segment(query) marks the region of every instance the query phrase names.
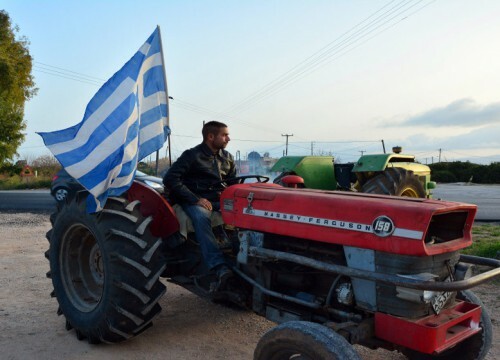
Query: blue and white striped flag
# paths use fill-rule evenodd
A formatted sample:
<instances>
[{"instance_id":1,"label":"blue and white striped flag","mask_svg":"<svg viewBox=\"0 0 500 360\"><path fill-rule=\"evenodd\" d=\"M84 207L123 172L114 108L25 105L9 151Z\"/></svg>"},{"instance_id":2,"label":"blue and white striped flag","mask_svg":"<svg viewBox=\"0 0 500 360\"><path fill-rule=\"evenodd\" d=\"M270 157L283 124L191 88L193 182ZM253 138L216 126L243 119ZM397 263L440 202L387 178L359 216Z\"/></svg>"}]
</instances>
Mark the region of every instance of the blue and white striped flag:
<instances>
[{"instance_id":1,"label":"blue and white striped flag","mask_svg":"<svg viewBox=\"0 0 500 360\"><path fill-rule=\"evenodd\" d=\"M170 132L168 125L168 99L159 29L158 27L146 42L128 62L101 87L88 104L82 121L78 124L63 130L39 133L45 144L69 174L84 186L94 196L87 199L87 211L92 212L102 210L108 196L120 195L129 188L133 181L138 161L162 147Z\"/></svg>"}]
</instances>

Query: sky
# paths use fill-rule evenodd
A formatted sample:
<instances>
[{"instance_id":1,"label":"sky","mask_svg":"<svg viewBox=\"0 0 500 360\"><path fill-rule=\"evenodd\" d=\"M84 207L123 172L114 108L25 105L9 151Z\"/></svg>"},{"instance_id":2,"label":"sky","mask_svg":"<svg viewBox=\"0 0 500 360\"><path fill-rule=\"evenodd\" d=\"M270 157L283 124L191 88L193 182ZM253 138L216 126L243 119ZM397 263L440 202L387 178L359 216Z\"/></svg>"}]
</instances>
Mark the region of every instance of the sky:
<instances>
[{"instance_id":1,"label":"sky","mask_svg":"<svg viewBox=\"0 0 500 360\"><path fill-rule=\"evenodd\" d=\"M382 141L388 152L394 146L402 146L404 153L414 154L421 163L458 160L487 164L500 160L500 2L493 0L364 0L342 1L323 0L189 1L174 0L154 1L70 1L0 0L0 8L8 12L12 21L29 40L38 94L25 105L26 139L18 151L21 158L32 158L49 153L37 133L67 128L81 121L87 104L102 84L124 65L159 24L161 30L170 103L171 149L174 158L200 142L202 121L217 120L228 123L231 139L228 150L244 159L252 151L279 157L284 153L288 133L288 155L334 155L339 162L355 161L361 154L382 153ZM167 155L166 145L159 154Z\"/></svg>"}]
</instances>

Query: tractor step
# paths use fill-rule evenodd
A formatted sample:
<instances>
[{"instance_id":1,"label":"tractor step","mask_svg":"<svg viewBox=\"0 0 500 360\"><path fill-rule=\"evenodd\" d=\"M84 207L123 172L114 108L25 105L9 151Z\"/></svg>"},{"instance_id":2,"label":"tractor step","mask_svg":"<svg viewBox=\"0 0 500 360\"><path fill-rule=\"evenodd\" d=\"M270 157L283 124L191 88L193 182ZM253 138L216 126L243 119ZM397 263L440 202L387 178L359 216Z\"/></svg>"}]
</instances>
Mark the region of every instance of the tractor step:
<instances>
[{"instance_id":1,"label":"tractor step","mask_svg":"<svg viewBox=\"0 0 500 360\"><path fill-rule=\"evenodd\" d=\"M438 315L432 315L417 319L410 319L397 317L379 312L375 313L375 331L376 337L394 344L400 345L413 350L428 354L438 354L455 345L467 338L477 333L482 329L479 326L481 314L481 306L457 300L455 305L447 309L443 309Z\"/></svg>"}]
</instances>

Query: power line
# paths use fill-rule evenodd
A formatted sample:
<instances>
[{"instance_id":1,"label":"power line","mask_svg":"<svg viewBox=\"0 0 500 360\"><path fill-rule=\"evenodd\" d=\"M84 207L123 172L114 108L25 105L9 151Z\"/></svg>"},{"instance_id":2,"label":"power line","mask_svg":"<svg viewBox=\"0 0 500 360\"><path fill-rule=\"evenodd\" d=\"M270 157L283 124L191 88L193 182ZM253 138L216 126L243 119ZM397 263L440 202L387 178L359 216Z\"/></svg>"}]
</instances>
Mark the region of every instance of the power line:
<instances>
[{"instance_id":1,"label":"power line","mask_svg":"<svg viewBox=\"0 0 500 360\"><path fill-rule=\"evenodd\" d=\"M99 78L77 72L60 67L47 64L45 63L35 62L43 66L34 66L35 71L58 77L96 86L102 86L105 81ZM176 107L203 115L207 115L225 119L230 119L234 122L247 126L255 128L260 128L264 130L278 132L276 129L260 126L246 122L236 118L233 116L226 113L218 112L214 110L187 102L176 97L170 104Z\"/></svg>"},{"instance_id":2,"label":"power line","mask_svg":"<svg viewBox=\"0 0 500 360\"><path fill-rule=\"evenodd\" d=\"M34 66L35 71L66 79L72 80L78 82L101 87L105 81L99 82L91 79L100 79L92 76L86 75L63 68L42 63L38 63L47 67ZM278 132L276 129L273 129L256 125L242 121L230 115L219 112L184 101L176 97L174 101L170 104L176 107L203 115L208 115L226 119L230 119L243 125L256 128ZM64 71L53 70L55 69L60 69Z\"/></svg>"},{"instance_id":3,"label":"power line","mask_svg":"<svg viewBox=\"0 0 500 360\"><path fill-rule=\"evenodd\" d=\"M385 31L411 16L424 8L436 0L434 0L424 6L409 14L397 22L379 32L354 48L348 49L352 45L391 21L395 18L402 15L409 10L424 0L420 0L398 12L401 8L406 6L410 1L406 0L397 4L348 37L332 47L331 46L347 34L362 24L393 2L389 3L326 46L288 71L278 77L256 92L230 108L231 111L237 113L244 111L260 102L266 98L282 90L334 60L339 58ZM332 59L332 57L338 54L343 50L347 50L338 56Z\"/></svg>"},{"instance_id":4,"label":"power line","mask_svg":"<svg viewBox=\"0 0 500 360\"><path fill-rule=\"evenodd\" d=\"M98 86L102 86L105 80L92 76L81 73L60 67L51 65L45 63L34 61L34 65L33 68L35 71L51 75L84 83L91 85Z\"/></svg>"},{"instance_id":5,"label":"power line","mask_svg":"<svg viewBox=\"0 0 500 360\"><path fill-rule=\"evenodd\" d=\"M303 146L299 145L296 143L294 143L290 142L289 144L289 148L290 147L306 150L309 152L310 150L310 143L309 146Z\"/></svg>"},{"instance_id":6,"label":"power line","mask_svg":"<svg viewBox=\"0 0 500 360\"><path fill-rule=\"evenodd\" d=\"M227 119L234 123L237 123L246 126L254 128L259 128L263 130L269 131L278 132L277 130L268 127L257 125L243 121L235 117L225 113L219 112L200 106L196 105L180 99L176 97L171 103L174 107L178 107L182 109L198 113L203 115L207 114L208 115L217 117L223 120Z\"/></svg>"},{"instance_id":7,"label":"power line","mask_svg":"<svg viewBox=\"0 0 500 360\"><path fill-rule=\"evenodd\" d=\"M66 79L100 87L105 81L99 82L91 79L100 79L92 76L86 75L63 68L56 66L49 65L44 63L38 63L50 68L46 68L38 66L34 66L35 71ZM208 115L217 117L230 118L234 121L246 126L257 128L259 128L270 131L278 132L277 130L245 122L230 115L219 112L184 101L176 97L174 101L169 103L175 107L176 107L203 115ZM51 68L65 70L63 71L53 70ZM82 74L80 75L72 75L74 74Z\"/></svg>"},{"instance_id":8,"label":"power line","mask_svg":"<svg viewBox=\"0 0 500 360\"><path fill-rule=\"evenodd\" d=\"M452 153L458 155L462 157L471 158L489 158L500 157L500 154L498 154L492 155L494 154L488 155L472 155L454 151L447 150L448 153Z\"/></svg>"},{"instance_id":9,"label":"power line","mask_svg":"<svg viewBox=\"0 0 500 360\"><path fill-rule=\"evenodd\" d=\"M240 139L232 138L231 142L232 141L253 142L260 143L281 143L280 141L266 140L262 140L244 139ZM192 138L197 138L195 139L202 138L199 136L191 136L189 135L173 134L177 137Z\"/></svg>"},{"instance_id":10,"label":"power line","mask_svg":"<svg viewBox=\"0 0 500 360\"><path fill-rule=\"evenodd\" d=\"M436 0L432 0L431 2L420 8L412 13L409 14L395 23L392 24L382 29L369 38L353 47L349 48L348 47L355 44L359 39L345 46L341 49L327 58L316 64L315 68L309 71L304 71L301 75L284 86L284 88L288 87L305 77L329 64L338 59L344 56L354 50L360 47L372 39L378 36L401 22L429 5ZM414 5L397 14L386 22L377 27L359 38L361 39L368 35L387 23L400 15L405 11L418 4L424 0L420 0ZM334 58L333 56L337 54L340 54ZM346 50L341 53L341 51ZM281 91L282 89L278 90Z\"/></svg>"},{"instance_id":11,"label":"power line","mask_svg":"<svg viewBox=\"0 0 500 360\"><path fill-rule=\"evenodd\" d=\"M43 68L44 67L51 69L55 69L64 73L66 73L73 74L79 77L86 78L93 81L96 81L102 84L107 80L96 77L71 70L56 66L36 61L33 62L37 64Z\"/></svg>"},{"instance_id":12,"label":"power line","mask_svg":"<svg viewBox=\"0 0 500 360\"><path fill-rule=\"evenodd\" d=\"M381 141L377 140L352 140L334 141L320 141L316 140L313 142L318 143L354 143L352 142L361 143L378 143Z\"/></svg>"},{"instance_id":13,"label":"power line","mask_svg":"<svg viewBox=\"0 0 500 360\"><path fill-rule=\"evenodd\" d=\"M19 150L33 149L38 148L45 148L45 145L41 145L39 146L34 146L24 147L20 147Z\"/></svg>"},{"instance_id":14,"label":"power line","mask_svg":"<svg viewBox=\"0 0 500 360\"><path fill-rule=\"evenodd\" d=\"M311 55L287 71L279 76L268 83L261 89L250 95L245 98L238 103L229 108L229 111L234 111L246 103L251 101L269 88L272 88L276 84L288 77L289 73L293 75L295 70L300 69L302 66L307 65L311 62L315 61L316 58L322 56L329 51L328 48L344 37L347 34L365 22L373 16L382 9L394 1L393 0L387 4L376 12L353 27L326 45L322 48Z\"/></svg>"},{"instance_id":15,"label":"power line","mask_svg":"<svg viewBox=\"0 0 500 360\"><path fill-rule=\"evenodd\" d=\"M308 67L296 72L294 75L284 79L263 93L256 99L241 107L237 113L242 112L264 101L267 97L272 96L294 84L300 80L332 62L344 56L348 53L356 49L368 41L372 39L396 24L393 25L379 32L370 38L354 47L349 48L361 39L376 30L378 27L361 36L357 39L346 44L338 49L330 55L321 59L313 63ZM386 24L383 23L381 26Z\"/></svg>"},{"instance_id":16,"label":"power line","mask_svg":"<svg viewBox=\"0 0 500 360\"><path fill-rule=\"evenodd\" d=\"M76 81L87 84L95 86L99 86L103 85L96 82L87 80L74 77L74 76L59 74L53 71L51 71L44 69L40 69L35 66L34 69L35 71L55 76Z\"/></svg>"},{"instance_id":17,"label":"power line","mask_svg":"<svg viewBox=\"0 0 500 360\"><path fill-rule=\"evenodd\" d=\"M408 7L412 0L403 0L394 5L377 17L375 16L396 1L392 0L378 10L327 45L266 85L265 87L241 101L231 108L232 112L245 110L272 95L280 91L332 61L337 59L368 41L374 37L424 8L434 1L430 2L412 13L408 14L401 20L371 37L361 44L344 52L332 59L337 54L355 44L365 37L423 1L420 0ZM45 73L97 86L102 85L102 79L74 71L40 62L35 62L39 65L36 70ZM178 99L171 104L183 109L201 114L208 114L226 118L230 118L234 121L250 127L258 127L276 132L276 129L271 129L244 122L234 116L238 113L232 115L225 112L219 112ZM373 17L376 17L367 24L361 27L365 23Z\"/></svg>"}]
</instances>

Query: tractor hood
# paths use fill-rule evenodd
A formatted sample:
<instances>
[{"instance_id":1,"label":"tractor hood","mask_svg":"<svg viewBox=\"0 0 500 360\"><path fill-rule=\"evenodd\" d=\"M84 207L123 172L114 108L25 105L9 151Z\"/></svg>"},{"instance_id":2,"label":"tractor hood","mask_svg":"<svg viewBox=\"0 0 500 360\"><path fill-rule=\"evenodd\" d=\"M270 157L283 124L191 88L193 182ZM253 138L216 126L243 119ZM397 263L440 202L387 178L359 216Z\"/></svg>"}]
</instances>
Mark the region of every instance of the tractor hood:
<instances>
[{"instance_id":1,"label":"tractor hood","mask_svg":"<svg viewBox=\"0 0 500 360\"><path fill-rule=\"evenodd\" d=\"M221 197L221 210L225 223L242 229L293 237L334 244L344 245L392 253L418 256L433 255L454 251L470 246L472 242L471 229L477 208L475 205L427 199L419 199L344 192L286 188L273 184L256 183L231 186L224 191Z\"/></svg>"},{"instance_id":2,"label":"tractor hood","mask_svg":"<svg viewBox=\"0 0 500 360\"><path fill-rule=\"evenodd\" d=\"M365 155L359 158L352 169L354 173L383 171L389 167L398 167L413 171L416 174L420 176L430 176L430 168L426 165L415 162L415 155L408 155L397 153L392 153L390 154L377 154Z\"/></svg>"}]
</instances>

